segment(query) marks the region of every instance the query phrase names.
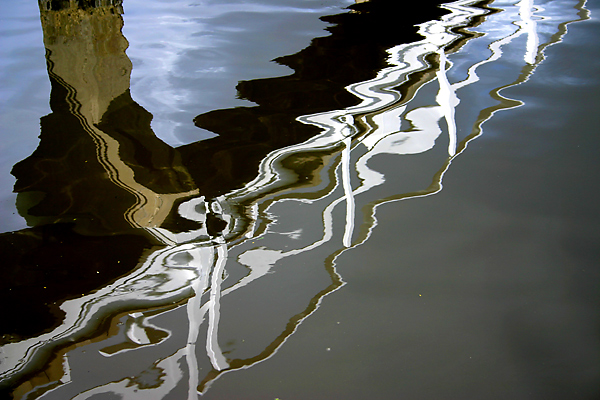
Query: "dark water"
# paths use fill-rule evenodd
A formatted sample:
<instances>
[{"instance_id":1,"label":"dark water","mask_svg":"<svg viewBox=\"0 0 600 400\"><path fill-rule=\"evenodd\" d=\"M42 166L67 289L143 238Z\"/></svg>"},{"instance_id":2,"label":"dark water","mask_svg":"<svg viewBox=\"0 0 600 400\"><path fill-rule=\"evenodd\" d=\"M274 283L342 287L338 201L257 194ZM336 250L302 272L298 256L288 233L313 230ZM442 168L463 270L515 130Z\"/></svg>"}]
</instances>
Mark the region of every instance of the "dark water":
<instances>
[{"instance_id":1,"label":"dark water","mask_svg":"<svg viewBox=\"0 0 600 400\"><path fill-rule=\"evenodd\" d=\"M600 72L598 3L590 1L453 2L422 2L399 14L394 2L299 1L203 2L126 0L0 4L1 125L2 307L0 374L4 395L19 399L352 399L375 398L436 399L596 399L600 393L599 235L598 140Z\"/></svg>"}]
</instances>

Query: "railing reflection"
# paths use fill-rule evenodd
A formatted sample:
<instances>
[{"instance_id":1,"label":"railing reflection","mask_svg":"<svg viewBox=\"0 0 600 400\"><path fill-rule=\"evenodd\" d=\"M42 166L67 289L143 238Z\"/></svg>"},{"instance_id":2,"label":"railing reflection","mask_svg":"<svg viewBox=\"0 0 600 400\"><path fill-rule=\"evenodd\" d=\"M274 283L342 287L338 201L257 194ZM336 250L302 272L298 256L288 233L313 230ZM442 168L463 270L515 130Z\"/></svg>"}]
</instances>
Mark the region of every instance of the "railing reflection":
<instances>
[{"instance_id":1,"label":"railing reflection","mask_svg":"<svg viewBox=\"0 0 600 400\"><path fill-rule=\"evenodd\" d=\"M122 341L101 347L98 368L109 368L126 354L146 354L150 368L161 371L155 385L143 386L135 380L136 372L125 367L110 379L99 376L80 383L69 371L70 346L60 352L65 361L63 374L48 388L44 398L60 398L70 391L69 386L77 387L76 400L102 393L115 393L131 398L161 398L187 379L188 399L198 398L223 373L248 368L273 356L298 327L317 308L324 297L345 285L335 266L339 255L367 241L377 223L376 208L383 203L432 195L443 189L443 176L451 164L482 131L482 125L498 111L517 107L522 103L500 96L500 90L525 82L543 58L543 48L560 41L568 23L579 20L576 14L585 4L562 6L563 19L545 20L531 0L523 0L516 5L498 1L493 4L502 10L494 15L466 0L445 5L450 14L419 26L423 39L389 49L388 67L380 70L375 78L351 84L346 89L361 101L346 108L300 116L298 122L320 128L320 133L304 141L273 150L260 161L258 175L243 187L207 196L192 185L199 172L189 172L187 162L169 163L168 183L181 189L164 194L151 190L151 183L141 182L121 148L125 142L102 130L102 121L113 103L126 89L119 88L111 95L82 98L86 86L73 84L54 67L48 70L63 87L74 88L66 97L70 114L76 115L87 135L93 139L98 161L114 186L136 194L134 202L121 216L134 229L144 231L159 245L146 252L135 271L86 296L67 301L61 307L67 314L62 324L51 332L3 347L3 378L23 372L43 348L78 338L100 315L111 315L124 308L135 308L118 336ZM218 341L222 299L266 277L285 262L323 249L326 256L322 258L327 276L303 296L301 311L285 317L285 328L265 346L251 348L252 356L238 349L223 351ZM436 150L441 146L445 149L435 153L430 180L414 191L386 185L390 177L372 167L371 161L380 154L413 155ZM304 155L319 160L302 173L319 178L305 184L286 177L297 171L286 167ZM512 70L500 81L486 78L485 66L508 57ZM157 322L184 309L188 322L185 336L178 327ZM456 33L458 27L473 27L477 17L482 34L469 37ZM167 222L174 219L189 221L193 229L173 229ZM181 160L175 151L156 144L149 153L173 152L169 160ZM201 339L200 327L208 317L204 351L196 347ZM466 46L477 44L488 51L460 53ZM536 29L538 19L553 28L540 35ZM281 207L295 201L304 212L299 222L294 207ZM208 372L201 367L200 353L205 353L210 365ZM292 221L290 232L276 232L288 219ZM357 211L364 213L360 229L356 229ZM337 206L344 202L343 219L336 216ZM491 92L491 97L480 104L477 96ZM527 34L525 46L515 39ZM453 56L462 56L461 63L453 64ZM296 269L298 277L311 272ZM519 63L510 57L522 53ZM261 239L265 246L256 246L254 241ZM148 135L146 144L155 139ZM399 176L411 171L398 171Z\"/></svg>"}]
</instances>

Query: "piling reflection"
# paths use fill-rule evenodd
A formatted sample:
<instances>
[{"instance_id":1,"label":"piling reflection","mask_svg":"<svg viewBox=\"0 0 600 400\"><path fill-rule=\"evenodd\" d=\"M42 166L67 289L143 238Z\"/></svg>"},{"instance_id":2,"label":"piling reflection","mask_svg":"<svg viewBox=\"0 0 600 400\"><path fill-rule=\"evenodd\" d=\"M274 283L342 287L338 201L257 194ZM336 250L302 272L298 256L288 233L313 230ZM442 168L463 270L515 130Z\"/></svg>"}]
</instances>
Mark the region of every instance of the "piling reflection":
<instances>
[{"instance_id":1,"label":"piling reflection","mask_svg":"<svg viewBox=\"0 0 600 400\"><path fill-rule=\"evenodd\" d=\"M525 82L542 60L544 47L560 41L568 23L585 18L583 4L535 6L531 0L514 3L497 1L492 4L496 11L470 1L453 2L418 27L421 38L388 47L385 59L374 57L370 62L385 66L339 77L336 85L323 89L327 77L315 76L322 51L336 49L341 40L336 31L299 53L282 59L297 70L293 76L239 83L240 93L260 106L216 111L196 117L196 124L220 136L174 149L157 139L150 129L150 115L133 101L128 92L130 64L126 57L119 4L40 3L52 86L52 115L44 118L39 149L14 168L22 211L32 226L45 227L51 236L65 227L86 239L108 234L139 238L135 249L137 264L132 271L83 296L62 302L63 321L48 332L2 346L2 377L9 380L34 371L36 362L48 360L47 351L55 351L44 372L47 382L25 379L14 393L32 398L87 398L107 392L131 398L160 398L183 388L189 399L198 398L222 374L248 368L272 357L326 296L345 285L335 263L339 255L367 241L377 224L376 207L386 203L432 195L442 190L443 176L451 164L483 130L482 125L497 112L521 105L499 94L503 89ZM377 165L378 156L420 155L388 170ZM511 67L501 82L488 78L495 62ZM334 18L343 26L360 21L362 8L357 6L356 13ZM353 37L343 40L359 42L349 53L365 50L368 43ZM101 334L91 332L103 318L110 327ZM89 31L106 40L90 40ZM137 357L135 364L122 362L128 357Z\"/></svg>"},{"instance_id":2,"label":"piling reflection","mask_svg":"<svg viewBox=\"0 0 600 400\"><path fill-rule=\"evenodd\" d=\"M150 128L151 115L136 104L129 95L129 82L131 64L125 53L127 42L121 33L122 23L119 5L102 5L93 7L72 2L58 3L41 2L41 17L48 63L48 71L52 85L51 104L54 113L42 118L40 144L30 157L14 166L13 173L17 179L15 190L19 194L18 203L21 212L32 226L60 223L74 223L74 231L88 235L124 233L159 226L164 222L173 206L179 200L199 193L176 151L155 137Z\"/></svg>"}]
</instances>

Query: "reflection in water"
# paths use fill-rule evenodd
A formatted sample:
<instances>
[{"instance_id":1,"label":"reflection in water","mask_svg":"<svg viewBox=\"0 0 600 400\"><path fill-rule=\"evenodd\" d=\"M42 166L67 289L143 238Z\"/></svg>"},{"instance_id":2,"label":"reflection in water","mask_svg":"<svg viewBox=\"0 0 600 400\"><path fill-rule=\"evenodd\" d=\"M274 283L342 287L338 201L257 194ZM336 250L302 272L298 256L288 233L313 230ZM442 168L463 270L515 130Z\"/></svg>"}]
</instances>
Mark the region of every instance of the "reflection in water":
<instances>
[{"instance_id":1,"label":"reflection in water","mask_svg":"<svg viewBox=\"0 0 600 400\"><path fill-rule=\"evenodd\" d=\"M156 138L150 129L150 115L130 99L129 92L129 80L131 64L125 53L127 42L121 33L122 22L120 5L78 6L74 3L57 4L41 2L41 17L48 62L48 71L52 85L51 104L54 113L43 118L40 144L34 153L13 168L13 173L18 179L14 190L19 193L18 205L31 226L70 222L75 223L75 231L93 235L124 232L160 226L178 200L198 193L177 152Z\"/></svg>"},{"instance_id":2,"label":"reflection in water","mask_svg":"<svg viewBox=\"0 0 600 400\"><path fill-rule=\"evenodd\" d=\"M532 0L522 0L518 5L496 1L497 13L466 0L444 5L448 13L419 24L420 39L386 48L386 66L340 78L337 85L322 90L325 80L309 74L319 60L316 49L334 49L341 43L336 30L296 55L281 59L296 70L293 76L239 83L240 93L260 106L216 111L196 117L196 124L220 136L174 149L157 139L150 128L151 116L131 99L128 91L131 66L125 54L120 1L97 4L40 1L51 88L52 114L43 118L39 149L14 167L20 210L33 228L22 234L58 240L68 231L86 246L99 236L142 237L136 249L105 248L122 255L137 251L134 270L116 279L117 274L98 283L99 290L60 303L64 317L59 326L42 326L46 331L4 345L0 353L3 379L14 380L35 370L37 362L47 362L49 349L56 349L44 371L46 382L24 379L14 393L20 396L31 390L32 397L85 399L100 393L115 393L131 398L161 398L185 383L188 399L197 398L223 373L248 368L273 356L325 297L345 284L335 267L338 256L366 241L377 224L376 207L394 201L433 195L441 190L443 177L450 165L482 131L482 125L498 111L518 107L520 102L502 97L500 90L526 81L543 57L543 48L560 41L568 23L579 19L576 8L547 4L544 9L535 6ZM272 293L291 282L299 282L295 293L277 303L280 312L254 316L266 333L252 343L223 347L219 339L220 320L228 318L222 304L229 298L243 311L261 312L251 303L261 296L240 290L269 280ZM376 169L376 158L382 154L401 155L429 154L426 172L413 168L388 177ZM501 61L512 67L513 79L500 82L482 77L494 73L485 67ZM358 23L369 3L362 3L340 20L340 25ZM317 92L315 103L305 102L307 81ZM102 319L110 326L107 334L91 334ZM235 322L234 337L244 338L243 321ZM84 376L72 364L83 362L93 374ZM135 365L123 363L124 357L139 357ZM183 316L188 329L178 326ZM206 333L200 330L207 318ZM363 41L353 51L363 50ZM517 39L526 34L525 44ZM457 33L469 26L469 33ZM363 214L359 225L357 211Z\"/></svg>"}]
</instances>

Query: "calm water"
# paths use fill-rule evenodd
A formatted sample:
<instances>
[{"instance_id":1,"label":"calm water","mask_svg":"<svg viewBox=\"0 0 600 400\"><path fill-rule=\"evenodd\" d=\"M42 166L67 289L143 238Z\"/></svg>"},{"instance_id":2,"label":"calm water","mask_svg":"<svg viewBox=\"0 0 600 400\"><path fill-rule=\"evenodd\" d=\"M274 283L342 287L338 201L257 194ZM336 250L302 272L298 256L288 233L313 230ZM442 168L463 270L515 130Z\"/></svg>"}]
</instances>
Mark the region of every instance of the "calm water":
<instances>
[{"instance_id":1,"label":"calm water","mask_svg":"<svg viewBox=\"0 0 600 400\"><path fill-rule=\"evenodd\" d=\"M600 30L598 1L495 1L421 2L400 14L392 1L289 0L215 1L103 0L0 3L0 198L2 259L0 376L3 395L17 399L480 399L596 399L600 394L600 250L599 179Z\"/></svg>"}]
</instances>

